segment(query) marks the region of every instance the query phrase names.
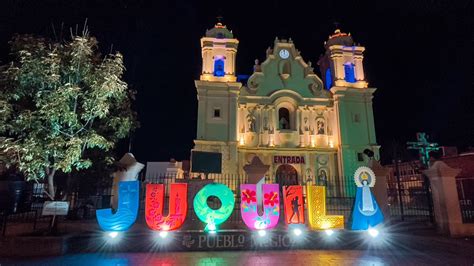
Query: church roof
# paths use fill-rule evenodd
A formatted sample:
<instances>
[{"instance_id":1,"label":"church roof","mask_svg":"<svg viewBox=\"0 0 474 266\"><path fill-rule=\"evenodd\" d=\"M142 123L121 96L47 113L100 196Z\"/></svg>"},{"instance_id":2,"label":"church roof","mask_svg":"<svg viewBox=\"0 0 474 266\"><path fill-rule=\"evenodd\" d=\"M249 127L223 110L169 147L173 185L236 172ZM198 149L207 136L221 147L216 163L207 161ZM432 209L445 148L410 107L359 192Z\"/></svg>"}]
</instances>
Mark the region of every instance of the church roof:
<instances>
[{"instance_id":1,"label":"church roof","mask_svg":"<svg viewBox=\"0 0 474 266\"><path fill-rule=\"evenodd\" d=\"M295 97L299 99L308 99L312 98L325 99L329 98L329 93L323 90L323 84L319 77L314 73L310 62L305 62L302 57L299 50L297 50L292 40L280 40L276 37L273 48L269 47L266 52L267 57L264 62L260 64L258 60L255 61L254 72L248 80L246 87L241 90L241 95L250 95L267 97L271 97L284 94L290 97Z\"/></svg>"},{"instance_id":2,"label":"church roof","mask_svg":"<svg viewBox=\"0 0 474 266\"><path fill-rule=\"evenodd\" d=\"M339 29L336 29L332 35L330 35L327 42L325 42L325 46L326 48L331 46L334 45L353 46L354 44L354 42L351 35L343 32Z\"/></svg>"},{"instance_id":3,"label":"church roof","mask_svg":"<svg viewBox=\"0 0 474 266\"><path fill-rule=\"evenodd\" d=\"M229 29L227 29L227 27L220 22L218 22L213 28L206 31L206 37L216 38L221 39L230 39L234 38L232 31L229 31Z\"/></svg>"}]
</instances>

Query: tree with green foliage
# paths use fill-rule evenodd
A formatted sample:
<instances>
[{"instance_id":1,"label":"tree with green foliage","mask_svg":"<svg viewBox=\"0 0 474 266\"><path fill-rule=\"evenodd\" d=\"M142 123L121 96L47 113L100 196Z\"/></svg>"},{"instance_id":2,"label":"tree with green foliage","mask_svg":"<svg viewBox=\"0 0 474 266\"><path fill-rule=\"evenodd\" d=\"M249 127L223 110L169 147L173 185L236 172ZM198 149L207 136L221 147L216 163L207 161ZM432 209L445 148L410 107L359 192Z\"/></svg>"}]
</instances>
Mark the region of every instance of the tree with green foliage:
<instances>
[{"instance_id":1,"label":"tree with green foliage","mask_svg":"<svg viewBox=\"0 0 474 266\"><path fill-rule=\"evenodd\" d=\"M135 94L122 79L125 70L122 55L118 53L101 56L96 39L86 32L79 36L73 36L69 41L56 41L28 35L15 36L10 43L13 61L0 69L0 136L7 137L0 145L0 151L8 154L10 162L16 165L28 180L48 180L48 197L55 199L54 177L57 172L69 173L89 168L93 163L89 155L91 151L102 151L106 153L112 149L119 140L127 137L137 126L136 115L130 106Z\"/></svg>"}]
</instances>

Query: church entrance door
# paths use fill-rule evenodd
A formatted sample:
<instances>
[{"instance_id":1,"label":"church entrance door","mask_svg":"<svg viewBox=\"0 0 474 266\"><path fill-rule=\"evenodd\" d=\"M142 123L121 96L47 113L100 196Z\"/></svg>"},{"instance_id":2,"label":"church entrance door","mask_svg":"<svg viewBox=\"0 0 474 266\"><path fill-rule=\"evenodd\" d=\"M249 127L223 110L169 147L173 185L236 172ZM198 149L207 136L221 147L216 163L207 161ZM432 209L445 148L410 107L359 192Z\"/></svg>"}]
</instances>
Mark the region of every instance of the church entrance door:
<instances>
[{"instance_id":1,"label":"church entrance door","mask_svg":"<svg viewBox=\"0 0 474 266\"><path fill-rule=\"evenodd\" d=\"M296 169L292 166L287 164L283 164L278 167L276 173L276 182L281 185L280 186L280 187L292 185L298 185L298 174Z\"/></svg>"}]
</instances>

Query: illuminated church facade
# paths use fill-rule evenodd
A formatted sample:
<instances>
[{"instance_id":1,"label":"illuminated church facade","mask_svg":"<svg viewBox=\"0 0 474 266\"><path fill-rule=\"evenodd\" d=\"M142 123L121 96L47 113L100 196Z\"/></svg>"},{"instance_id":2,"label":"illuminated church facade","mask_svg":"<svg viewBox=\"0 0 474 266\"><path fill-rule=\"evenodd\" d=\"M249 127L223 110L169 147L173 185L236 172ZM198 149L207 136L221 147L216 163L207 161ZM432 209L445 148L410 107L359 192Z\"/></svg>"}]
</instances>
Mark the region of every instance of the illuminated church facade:
<instances>
[{"instance_id":1,"label":"illuminated church facade","mask_svg":"<svg viewBox=\"0 0 474 266\"><path fill-rule=\"evenodd\" d=\"M219 22L201 38L202 58L202 72L199 79L195 81L198 101L197 134L193 151L205 151L222 153L222 174L245 174L243 169L256 155L269 168L267 175L275 178L274 182L282 184L303 184L320 180L327 182L336 182L344 176L351 176L358 167L367 164L369 159L363 152L367 149L373 151L377 159L379 152L375 134L372 101L375 88L369 88L364 76L363 59L364 47L355 44L351 36L336 30L325 43L325 54L320 57L318 64L322 77L316 75L310 62L304 60L292 40L275 39L273 46L266 50L266 59L261 63L255 60L254 71L245 84L238 82L235 68L239 42L228 28Z\"/></svg>"}]
</instances>

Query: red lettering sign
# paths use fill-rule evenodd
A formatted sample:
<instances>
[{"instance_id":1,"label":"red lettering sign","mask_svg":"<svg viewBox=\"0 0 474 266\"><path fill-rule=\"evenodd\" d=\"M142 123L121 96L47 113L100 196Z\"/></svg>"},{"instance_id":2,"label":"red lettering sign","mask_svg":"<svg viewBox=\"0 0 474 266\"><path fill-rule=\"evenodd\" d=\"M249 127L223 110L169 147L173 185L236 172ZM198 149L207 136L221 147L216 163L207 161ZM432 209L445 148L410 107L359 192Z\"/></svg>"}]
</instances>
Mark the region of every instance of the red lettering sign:
<instances>
[{"instance_id":1,"label":"red lettering sign","mask_svg":"<svg viewBox=\"0 0 474 266\"><path fill-rule=\"evenodd\" d=\"M278 155L273 157L273 163L276 164L305 164L305 161L304 156L280 156Z\"/></svg>"}]
</instances>

